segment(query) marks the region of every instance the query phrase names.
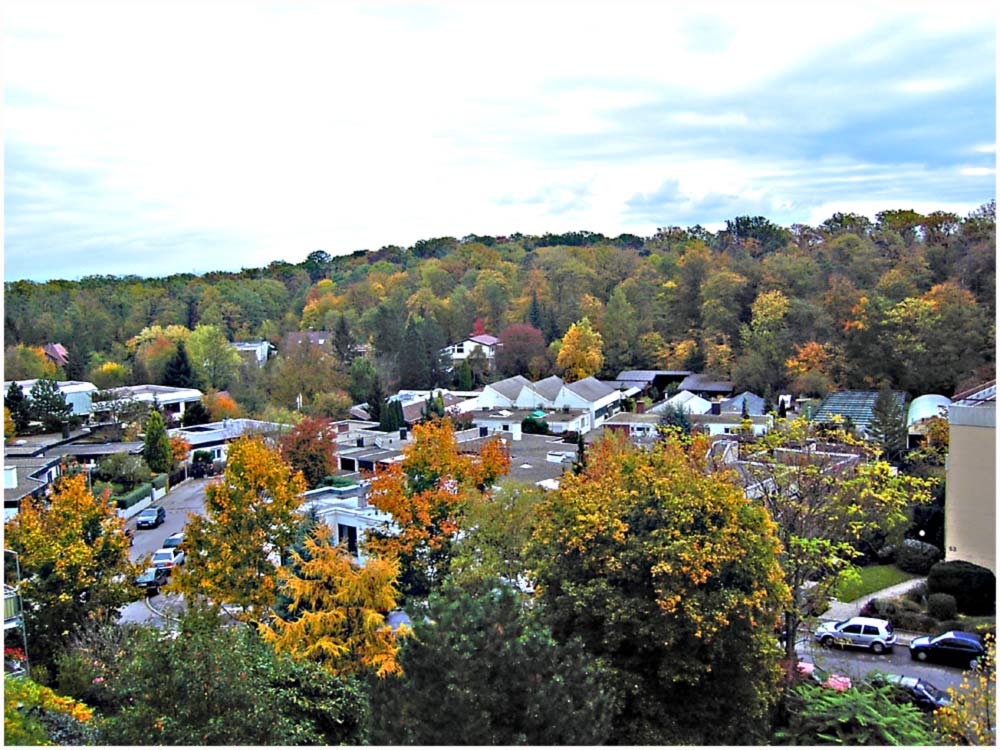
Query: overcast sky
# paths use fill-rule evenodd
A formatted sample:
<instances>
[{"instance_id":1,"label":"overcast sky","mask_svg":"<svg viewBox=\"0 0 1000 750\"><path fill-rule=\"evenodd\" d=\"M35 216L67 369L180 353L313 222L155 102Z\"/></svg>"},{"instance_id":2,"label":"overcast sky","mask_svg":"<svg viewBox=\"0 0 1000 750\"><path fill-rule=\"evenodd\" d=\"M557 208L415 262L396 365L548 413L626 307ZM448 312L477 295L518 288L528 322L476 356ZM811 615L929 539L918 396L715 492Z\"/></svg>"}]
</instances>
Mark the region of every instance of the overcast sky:
<instances>
[{"instance_id":1,"label":"overcast sky","mask_svg":"<svg viewBox=\"0 0 1000 750\"><path fill-rule=\"evenodd\" d=\"M954 211L962 216L995 196L996 22L990 3L754 3L532 3L164 2L71 3L7 0L3 19L5 280L63 278L102 274L153 276L263 266L273 260L301 261L316 248L338 254L444 235L535 233L581 230L649 236L660 226L717 226L738 215L763 215L782 225L821 222L837 210L873 214L888 207Z\"/></svg>"}]
</instances>

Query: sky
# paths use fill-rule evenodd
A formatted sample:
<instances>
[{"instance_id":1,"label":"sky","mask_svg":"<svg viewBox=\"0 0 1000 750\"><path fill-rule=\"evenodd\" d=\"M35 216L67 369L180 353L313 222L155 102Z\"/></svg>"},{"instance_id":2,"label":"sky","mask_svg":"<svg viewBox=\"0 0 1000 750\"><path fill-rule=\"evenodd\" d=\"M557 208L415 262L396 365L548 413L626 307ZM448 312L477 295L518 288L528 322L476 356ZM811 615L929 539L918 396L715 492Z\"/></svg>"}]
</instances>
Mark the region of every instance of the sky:
<instances>
[{"instance_id":1,"label":"sky","mask_svg":"<svg viewBox=\"0 0 1000 750\"><path fill-rule=\"evenodd\" d=\"M991 2L914 3L448 2L197 2L148 0L71 3L7 0L2 16L4 171L4 278L44 280L100 274L154 276L259 267L278 259L298 263L316 249L335 255L442 236L533 234L579 230L652 236L658 227L702 225L714 230L738 215L762 215L781 225L818 224L840 210L870 215L889 208L953 211L963 217L996 194L996 17Z\"/></svg>"}]
</instances>

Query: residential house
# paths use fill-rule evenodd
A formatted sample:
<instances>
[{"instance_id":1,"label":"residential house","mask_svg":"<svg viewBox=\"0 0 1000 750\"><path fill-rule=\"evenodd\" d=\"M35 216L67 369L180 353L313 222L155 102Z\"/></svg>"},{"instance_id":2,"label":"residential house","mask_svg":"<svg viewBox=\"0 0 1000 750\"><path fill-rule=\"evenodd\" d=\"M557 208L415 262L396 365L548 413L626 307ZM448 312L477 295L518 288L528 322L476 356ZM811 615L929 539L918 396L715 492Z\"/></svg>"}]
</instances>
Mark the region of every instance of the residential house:
<instances>
[{"instance_id":1,"label":"residential house","mask_svg":"<svg viewBox=\"0 0 1000 750\"><path fill-rule=\"evenodd\" d=\"M551 376L535 383L522 376L518 375L485 386L482 393L476 400L476 411L495 409L549 410L564 409L569 411L578 410L585 413L587 418L581 421L580 433L585 433L604 422L609 416L619 410L622 396L619 390L593 377L589 377L572 383L567 383L557 376Z\"/></svg>"},{"instance_id":2,"label":"residential house","mask_svg":"<svg viewBox=\"0 0 1000 750\"><path fill-rule=\"evenodd\" d=\"M625 391L627 395L634 395L629 390L636 389L636 393L644 395L651 395L655 389L657 397L680 383L687 377L693 374L690 370L624 370L619 372L615 380L606 382L621 390Z\"/></svg>"},{"instance_id":3,"label":"residential house","mask_svg":"<svg viewBox=\"0 0 1000 750\"><path fill-rule=\"evenodd\" d=\"M687 390L696 395L708 398L728 397L733 391L733 383L708 374L690 374L683 379L678 386L678 390Z\"/></svg>"},{"instance_id":4,"label":"residential house","mask_svg":"<svg viewBox=\"0 0 1000 750\"><path fill-rule=\"evenodd\" d=\"M332 345L333 333L330 331L296 331L286 333L283 339L281 349L282 352L288 352L297 346L306 345L311 345L329 353L332 352Z\"/></svg>"},{"instance_id":5,"label":"residential house","mask_svg":"<svg viewBox=\"0 0 1000 750\"><path fill-rule=\"evenodd\" d=\"M489 369L493 369L496 352L499 345L499 338L488 334L471 335L463 340L443 348L442 353L451 359L453 366L468 358L472 353L478 349L486 359Z\"/></svg>"},{"instance_id":6,"label":"residential house","mask_svg":"<svg viewBox=\"0 0 1000 750\"><path fill-rule=\"evenodd\" d=\"M828 394L822 401L811 417L812 421L821 423L830 422L837 418L848 422L864 436L874 417L874 406L880 391L841 391ZM893 394L899 406L905 413L907 406L907 396L905 392L894 391Z\"/></svg>"},{"instance_id":7,"label":"residential house","mask_svg":"<svg viewBox=\"0 0 1000 750\"><path fill-rule=\"evenodd\" d=\"M201 401L203 394L199 389L147 384L143 385L123 386L112 390L118 400L123 401L129 399L139 402L150 408L157 408L163 415L168 424L179 422L183 417L188 406ZM103 410L99 401L94 414L95 420L100 420L107 411L106 404Z\"/></svg>"},{"instance_id":8,"label":"residential house","mask_svg":"<svg viewBox=\"0 0 1000 750\"><path fill-rule=\"evenodd\" d=\"M765 400L761 397L748 391L746 391L731 398L725 399L720 402L720 413L724 414L731 413L742 414L745 408L747 413L752 416L763 416L765 412Z\"/></svg>"},{"instance_id":9,"label":"residential house","mask_svg":"<svg viewBox=\"0 0 1000 750\"><path fill-rule=\"evenodd\" d=\"M92 394L98 390L93 383L82 381L56 381L56 386L66 399L67 404L71 407L71 415L88 418L92 411ZM38 379L16 381L24 394L30 401L30 389L37 383ZM5 381L3 386L5 394L10 387L12 381Z\"/></svg>"},{"instance_id":10,"label":"residential house","mask_svg":"<svg viewBox=\"0 0 1000 750\"><path fill-rule=\"evenodd\" d=\"M258 368L262 368L266 363L271 353L275 348L271 343L265 340L258 341L235 341L230 344L240 355L245 360L255 364Z\"/></svg>"},{"instance_id":11,"label":"residential house","mask_svg":"<svg viewBox=\"0 0 1000 750\"><path fill-rule=\"evenodd\" d=\"M701 414L709 412L712 407L712 403L708 400L694 394L689 391L683 390L666 400L650 407L648 411L652 413L659 414L670 409L677 409L688 414Z\"/></svg>"},{"instance_id":12,"label":"residential house","mask_svg":"<svg viewBox=\"0 0 1000 750\"><path fill-rule=\"evenodd\" d=\"M321 522L325 523L334 533L334 540L336 544L344 546L358 564L363 564L367 559L364 543L369 531L377 529L392 533L398 530L390 514L378 510L367 502L367 481L362 480L355 484L347 487L328 487L309 491L303 494L304 502L302 508L302 512L315 511Z\"/></svg>"},{"instance_id":13,"label":"residential house","mask_svg":"<svg viewBox=\"0 0 1000 750\"><path fill-rule=\"evenodd\" d=\"M191 460L195 451L209 451L213 461L226 461L228 444L241 437L256 434L261 434L269 437L277 435L290 429L291 425L247 419L227 419L221 421L187 427L174 428L167 431L169 437L178 436L183 437L191 446L186 460Z\"/></svg>"},{"instance_id":14,"label":"residential house","mask_svg":"<svg viewBox=\"0 0 1000 750\"><path fill-rule=\"evenodd\" d=\"M988 568L996 573L996 381L954 395L948 410L949 434L949 451L946 468L945 535L945 560L965 560Z\"/></svg>"}]
</instances>

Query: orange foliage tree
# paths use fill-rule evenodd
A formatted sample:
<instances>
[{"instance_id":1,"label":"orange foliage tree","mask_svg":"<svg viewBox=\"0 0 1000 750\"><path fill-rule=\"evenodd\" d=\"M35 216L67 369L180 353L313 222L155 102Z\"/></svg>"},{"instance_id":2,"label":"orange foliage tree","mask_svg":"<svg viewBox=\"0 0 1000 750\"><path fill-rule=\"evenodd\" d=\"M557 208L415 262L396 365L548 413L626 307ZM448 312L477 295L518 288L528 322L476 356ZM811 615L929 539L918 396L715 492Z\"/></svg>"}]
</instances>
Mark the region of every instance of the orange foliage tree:
<instances>
[{"instance_id":1,"label":"orange foliage tree","mask_svg":"<svg viewBox=\"0 0 1000 750\"><path fill-rule=\"evenodd\" d=\"M325 477L333 474L336 470L336 429L328 418L305 417L288 432L281 437L280 446L283 457L297 470L302 472L308 487L316 487Z\"/></svg>"},{"instance_id":2,"label":"orange foliage tree","mask_svg":"<svg viewBox=\"0 0 1000 750\"><path fill-rule=\"evenodd\" d=\"M183 547L188 554L184 569L174 575L171 589L187 594L202 595L217 603L234 606L233 617L249 622L259 621L274 603L281 557L294 541L301 515L298 511L306 487L301 474L292 470L282 459L277 449L270 447L260 435L238 439L230 445L224 475L205 489L205 516L189 514Z\"/></svg>"},{"instance_id":3,"label":"orange foliage tree","mask_svg":"<svg viewBox=\"0 0 1000 750\"><path fill-rule=\"evenodd\" d=\"M191 448L190 444L185 438L180 435L169 436L169 442L174 465L176 466L185 461Z\"/></svg>"},{"instance_id":4,"label":"orange foliage tree","mask_svg":"<svg viewBox=\"0 0 1000 750\"><path fill-rule=\"evenodd\" d=\"M424 596L446 576L451 556L451 545L460 528L462 515L470 500L488 494L494 481L509 471L509 455L498 439L487 440L474 455L460 451L450 420L445 418L414 427L414 442L404 449L403 460L377 472L371 483L369 501L380 510L391 514L396 528L389 530L372 529L368 535L368 548L377 556L396 556L401 562L401 590L405 596Z\"/></svg>"},{"instance_id":5,"label":"orange foliage tree","mask_svg":"<svg viewBox=\"0 0 1000 750\"><path fill-rule=\"evenodd\" d=\"M212 421L220 421L226 418L239 418L241 415L241 411L235 400L227 392L209 392L204 395L202 399L203 404L209 411Z\"/></svg>"},{"instance_id":6,"label":"orange foliage tree","mask_svg":"<svg viewBox=\"0 0 1000 750\"><path fill-rule=\"evenodd\" d=\"M369 557L364 566L356 566L346 550L332 544L332 530L324 524L317 524L305 541L305 557L293 551L291 563L281 574L280 591L290 598L287 617L277 616L271 625L262 626L262 633L278 652L287 653L294 659L316 661L335 676L372 670L379 677L402 672L397 659L396 635L384 620L383 613L395 608L398 594L394 586L399 570L397 561Z\"/></svg>"}]
</instances>

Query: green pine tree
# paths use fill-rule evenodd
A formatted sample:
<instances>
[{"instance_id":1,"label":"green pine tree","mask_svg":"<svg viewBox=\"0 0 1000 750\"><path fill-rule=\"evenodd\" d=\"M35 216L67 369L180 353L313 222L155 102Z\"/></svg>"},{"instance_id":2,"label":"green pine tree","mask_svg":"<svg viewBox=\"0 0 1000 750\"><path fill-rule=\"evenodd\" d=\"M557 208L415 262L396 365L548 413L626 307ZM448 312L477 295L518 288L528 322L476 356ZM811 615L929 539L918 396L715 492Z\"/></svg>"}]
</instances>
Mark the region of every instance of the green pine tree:
<instances>
[{"instance_id":1,"label":"green pine tree","mask_svg":"<svg viewBox=\"0 0 1000 750\"><path fill-rule=\"evenodd\" d=\"M898 461L902 456L906 448L907 438L906 413L893 391L886 386L880 390L873 406L873 416L867 430L869 437L881 446L886 460L893 462Z\"/></svg>"},{"instance_id":2,"label":"green pine tree","mask_svg":"<svg viewBox=\"0 0 1000 750\"><path fill-rule=\"evenodd\" d=\"M166 426L163 418L159 411L153 409L147 418L145 425L145 434L143 455L148 465L152 471L159 473L167 472L172 468L173 458L171 447L166 431Z\"/></svg>"},{"instance_id":3,"label":"green pine tree","mask_svg":"<svg viewBox=\"0 0 1000 750\"><path fill-rule=\"evenodd\" d=\"M30 402L30 414L36 420L42 422L46 431L51 431L59 429L63 421L67 420L72 412L72 408L66 401L65 395L60 391L56 382L50 379L44 378L38 380L32 387L29 394Z\"/></svg>"},{"instance_id":4,"label":"green pine tree","mask_svg":"<svg viewBox=\"0 0 1000 750\"><path fill-rule=\"evenodd\" d=\"M31 409L30 404L21 387L17 382L11 382L4 400L5 405L9 410L17 432L20 433L26 430L31 420Z\"/></svg>"},{"instance_id":5,"label":"green pine tree","mask_svg":"<svg viewBox=\"0 0 1000 750\"><path fill-rule=\"evenodd\" d=\"M178 343L176 353L166 365L163 377L163 385L180 388L195 388L197 384L197 379L194 373L186 348L183 343Z\"/></svg>"}]
</instances>

